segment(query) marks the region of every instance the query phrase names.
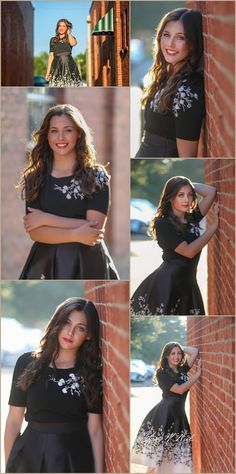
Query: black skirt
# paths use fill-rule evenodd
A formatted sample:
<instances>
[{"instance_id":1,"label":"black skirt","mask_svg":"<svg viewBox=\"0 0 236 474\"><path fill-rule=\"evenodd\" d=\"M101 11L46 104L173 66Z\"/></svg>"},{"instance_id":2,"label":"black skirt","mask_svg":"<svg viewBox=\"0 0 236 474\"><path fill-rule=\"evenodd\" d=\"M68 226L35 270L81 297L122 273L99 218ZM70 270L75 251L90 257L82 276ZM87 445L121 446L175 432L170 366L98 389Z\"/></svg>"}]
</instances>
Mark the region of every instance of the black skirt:
<instances>
[{"instance_id":1,"label":"black skirt","mask_svg":"<svg viewBox=\"0 0 236 474\"><path fill-rule=\"evenodd\" d=\"M52 244L44 244L35 242L32 247L22 272L19 279L28 280L38 280L42 279L55 280L96 279L106 280L111 279L120 279L115 267L104 242L93 246L89 246L78 243Z\"/></svg>"},{"instance_id":2,"label":"black skirt","mask_svg":"<svg viewBox=\"0 0 236 474\"><path fill-rule=\"evenodd\" d=\"M131 462L151 467L156 467L158 473L183 473L191 473L192 461L192 441L190 429L184 406L187 393L178 398L170 396L163 400L150 411L144 420L140 428L132 450L131 458Z\"/></svg>"},{"instance_id":3,"label":"black skirt","mask_svg":"<svg viewBox=\"0 0 236 474\"><path fill-rule=\"evenodd\" d=\"M49 85L51 87L77 87L82 86L82 82L77 66L70 53L66 52L62 52L54 55L54 58L51 67Z\"/></svg>"},{"instance_id":4,"label":"black skirt","mask_svg":"<svg viewBox=\"0 0 236 474\"><path fill-rule=\"evenodd\" d=\"M87 422L83 421L80 423L38 423L30 422L23 434L18 436L13 445L6 468L6 473L89 473L94 473L94 461L91 443L87 427Z\"/></svg>"},{"instance_id":5,"label":"black skirt","mask_svg":"<svg viewBox=\"0 0 236 474\"><path fill-rule=\"evenodd\" d=\"M197 261L191 260L187 262L176 259L177 260L164 261L161 265L141 283L133 295L131 301L131 315L205 315L204 306L200 291L196 279L196 267Z\"/></svg>"},{"instance_id":6,"label":"black skirt","mask_svg":"<svg viewBox=\"0 0 236 474\"><path fill-rule=\"evenodd\" d=\"M163 137L145 131L143 136L141 145L135 157L142 158L173 157L179 157L175 139L174 140Z\"/></svg>"}]
</instances>

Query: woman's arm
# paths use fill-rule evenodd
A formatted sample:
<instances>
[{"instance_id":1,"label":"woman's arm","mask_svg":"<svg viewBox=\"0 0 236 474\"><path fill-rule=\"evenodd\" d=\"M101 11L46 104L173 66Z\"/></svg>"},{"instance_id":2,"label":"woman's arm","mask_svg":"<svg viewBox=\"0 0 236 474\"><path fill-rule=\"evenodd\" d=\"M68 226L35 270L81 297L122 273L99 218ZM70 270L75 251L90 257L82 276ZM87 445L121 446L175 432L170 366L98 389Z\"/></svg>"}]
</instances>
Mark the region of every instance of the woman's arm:
<instances>
[{"instance_id":1,"label":"woman's arm","mask_svg":"<svg viewBox=\"0 0 236 474\"><path fill-rule=\"evenodd\" d=\"M171 387L170 391L174 393L181 394L181 395L190 389L193 384L198 380L201 375L201 360L199 359L197 364L197 368L195 374L191 376L191 378L186 382L180 385L179 384L175 384Z\"/></svg>"},{"instance_id":2,"label":"woman's arm","mask_svg":"<svg viewBox=\"0 0 236 474\"><path fill-rule=\"evenodd\" d=\"M197 157L198 143L198 141L191 141L178 138L176 138L177 148L179 157L182 158L186 158Z\"/></svg>"},{"instance_id":3,"label":"woman's arm","mask_svg":"<svg viewBox=\"0 0 236 474\"><path fill-rule=\"evenodd\" d=\"M36 209L28 207L29 213L23 217L25 231L29 232L40 227L45 226L61 228L70 229L75 229L80 227L88 221L85 219L70 218L64 217L59 216ZM95 222L98 224L98 221Z\"/></svg>"},{"instance_id":4,"label":"woman's arm","mask_svg":"<svg viewBox=\"0 0 236 474\"><path fill-rule=\"evenodd\" d=\"M202 200L199 202L198 206L202 215L205 216L211 207L216 196L216 188L212 186L204 184L197 183L193 183L196 192L201 196L202 196Z\"/></svg>"},{"instance_id":5,"label":"woman's arm","mask_svg":"<svg viewBox=\"0 0 236 474\"><path fill-rule=\"evenodd\" d=\"M48 57L48 61L47 70L45 77L45 78L48 82L50 78L50 75L51 65L54 58L54 53L52 52L50 52Z\"/></svg>"},{"instance_id":6,"label":"woman's arm","mask_svg":"<svg viewBox=\"0 0 236 474\"><path fill-rule=\"evenodd\" d=\"M203 247L207 244L214 234L218 226L218 221L219 203L215 203L213 206L213 218L214 218L213 222L203 234L191 243L189 244L185 241L181 242L175 249L175 252L186 257L191 259L192 258L198 253L202 250Z\"/></svg>"},{"instance_id":7,"label":"woman's arm","mask_svg":"<svg viewBox=\"0 0 236 474\"><path fill-rule=\"evenodd\" d=\"M72 47L76 45L77 44L77 40L76 39L71 33L69 29L68 28L67 32L69 43Z\"/></svg>"},{"instance_id":8,"label":"woman's arm","mask_svg":"<svg viewBox=\"0 0 236 474\"><path fill-rule=\"evenodd\" d=\"M104 471L104 453L103 436L102 423L102 419L101 415L92 413L88 413L88 429L91 441L93 451L95 467L95 473L103 473Z\"/></svg>"},{"instance_id":9,"label":"woman's arm","mask_svg":"<svg viewBox=\"0 0 236 474\"><path fill-rule=\"evenodd\" d=\"M86 223L77 228L68 229L64 228L60 228L45 226L40 227L28 233L32 240L37 242L49 244L71 243L75 242L80 243L91 246L95 245L100 242L104 237L104 233L102 229L97 229L97 223L86 222Z\"/></svg>"},{"instance_id":10,"label":"woman's arm","mask_svg":"<svg viewBox=\"0 0 236 474\"><path fill-rule=\"evenodd\" d=\"M193 364L197 357L198 353L198 349L194 347L186 346L184 346L183 349L185 353L187 356L187 362L189 367L191 368Z\"/></svg>"},{"instance_id":11,"label":"woman's arm","mask_svg":"<svg viewBox=\"0 0 236 474\"><path fill-rule=\"evenodd\" d=\"M4 438L5 456L5 461L7 465L7 463L12 447L16 438L20 432L24 417L25 409L25 407L22 407L10 406L8 415L6 423L5 434Z\"/></svg>"}]
</instances>

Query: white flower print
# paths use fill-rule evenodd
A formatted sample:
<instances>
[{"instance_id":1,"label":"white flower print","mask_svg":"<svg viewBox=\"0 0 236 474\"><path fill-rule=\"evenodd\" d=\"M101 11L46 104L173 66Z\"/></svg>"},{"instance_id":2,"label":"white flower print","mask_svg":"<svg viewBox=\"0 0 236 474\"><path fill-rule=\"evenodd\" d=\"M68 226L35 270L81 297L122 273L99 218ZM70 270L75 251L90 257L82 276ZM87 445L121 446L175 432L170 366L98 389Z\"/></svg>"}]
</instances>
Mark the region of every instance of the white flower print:
<instances>
[{"instance_id":1,"label":"white flower print","mask_svg":"<svg viewBox=\"0 0 236 474\"><path fill-rule=\"evenodd\" d=\"M104 185L108 185L109 181L109 177L105 170L99 168L97 171L97 174L95 178L95 182L96 186L103 187Z\"/></svg>"},{"instance_id":2,"label":"white flower print","mask_svg":"<svg viewBox=\"0 0 236 474\"><path fill-rule=\"evenodd\" d=\"M58 381L54 376L50 375L49 377L49 381L56 383L61 389L63 394L67 394L70 393L71 395L75 395L75 394L79 397L81 394L81 389L85 384L84 380L82 376L78 376L73 373L70 373L68 379L60 378Z\"/></svg>"},{"instance_id":3,"label":"white flower print","mask_svg":"<svg viewBox=\"0 0 236 474\"><path fill-rule=\"evenodd\" d=\"M81 198L79 199L83 200L85 196L81 191L80 185L78 180L74 178L73 177L70 181L70 186L65 185L63 186L59 186L55 184L54 189L55 190L57 190L65 194L66 199L71 199L72 197L75 199Z\"/></svg>"},{"instance_id":4,"label":"white flower print","mask_svg":"<svg viewBox=\"0 0 236 474\"><path fill-rule=\"evenodd\" d=\"M172 109L173 112L175 117L178 117L180 111L185 112L186 108L191 108L194 100L198 100L198 95L196 92L192 91L191 87L186 85L187 84L182 84L178 89L173 100L173 104ZM186 83L187 80L182 81Z\"/></svg>"}]
</instances>

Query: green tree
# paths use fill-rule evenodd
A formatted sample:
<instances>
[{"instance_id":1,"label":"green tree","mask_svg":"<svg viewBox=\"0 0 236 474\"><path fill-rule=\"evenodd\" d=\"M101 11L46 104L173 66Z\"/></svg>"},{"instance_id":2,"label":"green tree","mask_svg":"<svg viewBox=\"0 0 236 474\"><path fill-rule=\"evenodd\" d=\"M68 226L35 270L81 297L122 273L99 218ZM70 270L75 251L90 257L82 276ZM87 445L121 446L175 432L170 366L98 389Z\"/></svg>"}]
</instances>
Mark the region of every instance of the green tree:
<instances>
[{"instance_id":1,"label":"green tree","mask_svg":"<svg viewBox=\"0 0 236 474\"><path fill-rule=\"evenodd\" d=\"M46 74L48 58L48 53L46 52L41 52L39 55L34 57L34 75L42 75L44 76Z\"/></svg>"},{"instance_id":2,"label":"green tree","mask_svg":"<svg viewBox=\"0 0 236 474\"><path fill-rule=\"evenodd\" d=\"M37 327L43 321L48 321L54 312L57 305L66 299L75 296L84 297L84 285L82 281L25 281L24 283L15 281L6 282L2 282L2 315L5 317L9 317L14 318L26 325L33 327Z\"/></svg>"},{"instance_id":3,"label":"green tree","mask_svg":"<svg viewBox=\"0 0 236 474\"><path fill-rule=\"evenodd\" d=\"M78 67L81 74L83 80L86 80L86 53L81 53L74 57L74 59Z\"/></svg>"},{"instance_id":4,"label":"green tree","mask_svg":"<svg viewBox=\"0 0 236 474\"><path fill-rule=\"evenodd\" d=\"M170 341L176 341L182 344L186 344L186 319L179 317L161 317L152 316L148 317L143 317L131 318L131 358L136 358L144 360L147 363L157 363L159 360L161 352L165 344Z\"/></svg>"}]
</instances>

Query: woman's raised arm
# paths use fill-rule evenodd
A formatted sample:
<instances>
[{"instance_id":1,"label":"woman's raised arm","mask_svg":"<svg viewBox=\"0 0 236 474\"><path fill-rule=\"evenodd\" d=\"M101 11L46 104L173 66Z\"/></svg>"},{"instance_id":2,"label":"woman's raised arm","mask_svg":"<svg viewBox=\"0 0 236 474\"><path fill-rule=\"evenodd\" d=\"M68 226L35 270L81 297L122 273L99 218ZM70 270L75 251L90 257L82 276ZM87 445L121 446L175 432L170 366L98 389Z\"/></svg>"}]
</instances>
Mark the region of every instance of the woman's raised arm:
<instances>
[{"instance_id":1,"label":"woman's raised arm","mask_svg":"<svg viewBox=\"0 0 236 474\"><path fill-rule=\"evenodd\" d=\"M202 196L202 200L199 202L198 206L202 215L205 216L209 210L213 203L216 196L216 188L212 186L204 184L198 183L193 183L196 192L201 196Z\"/></svg>"},{"instance_id":2,"label":"woman's raised arm","mask_svg":"<svg viewBox=\"0 0 236 474\"><path fill-rule=\"evenodd\" d=\"M188 346L184 346L183 349L185 353L187 356L187 362L190 368L191 368L193 364L197 357L198 353L198 349L194 347Z\"/></svg>"},{"instance_id":3,"label":"woman's raised arm","mask_svg":"<svg viewBox=\"0 0 236 474\"><path fill-rule=\"evenodd\" d=\"M198 380L201 375L201 360L199 359L197 364L197 368L195 374L191 376L191 378L186 382L180 385L179 384L175 384L171 387L170 391L181 395L190 389L193 384Z\"/></svg>"}]
</instances>

